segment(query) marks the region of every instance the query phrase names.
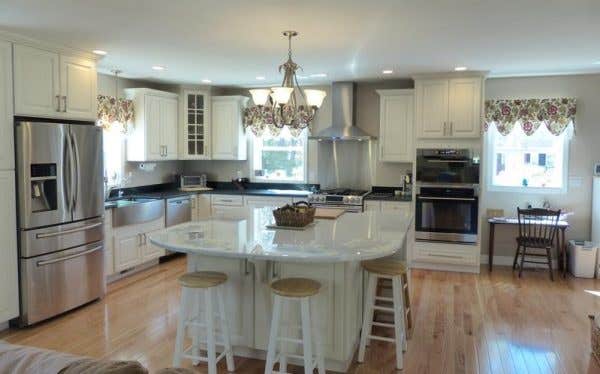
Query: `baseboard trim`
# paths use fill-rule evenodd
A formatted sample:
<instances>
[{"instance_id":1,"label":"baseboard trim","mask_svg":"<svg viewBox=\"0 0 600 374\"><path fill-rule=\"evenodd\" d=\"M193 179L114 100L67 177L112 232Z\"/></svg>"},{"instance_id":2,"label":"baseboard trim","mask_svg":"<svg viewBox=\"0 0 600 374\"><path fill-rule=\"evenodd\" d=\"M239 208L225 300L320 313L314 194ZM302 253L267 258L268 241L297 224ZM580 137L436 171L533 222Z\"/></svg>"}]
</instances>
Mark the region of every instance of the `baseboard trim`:
<instances>
[{"instance_id":1,"label":"baseboard trim","mask_svg":"<svg viewBox=\"0 0 600 374\"><path fill-rule=\"evenodd\" d=\"M508 266L512 267L514 259L514 256L493 256L493 266ZM487 265L489 262L489 258L488 254L481 254L480 260L482 265ZM545 268L547 269L546 265L526 264L525 270L527 267L536 268ZM558 264L556 259L553 259L553 269L558 269Z\"/></svg>"}]
</instances>

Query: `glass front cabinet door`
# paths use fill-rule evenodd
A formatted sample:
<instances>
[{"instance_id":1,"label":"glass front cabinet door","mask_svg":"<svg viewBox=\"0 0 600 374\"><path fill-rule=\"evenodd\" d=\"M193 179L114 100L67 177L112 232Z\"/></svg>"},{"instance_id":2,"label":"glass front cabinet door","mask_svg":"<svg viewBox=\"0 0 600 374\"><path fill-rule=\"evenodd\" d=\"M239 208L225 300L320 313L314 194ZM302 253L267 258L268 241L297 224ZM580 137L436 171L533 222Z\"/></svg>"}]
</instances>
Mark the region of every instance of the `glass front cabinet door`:
<instances>
[{"instance_id":1,"label":"glass front cabinet door","mask_svg":"<svg viewBox=\"0 0 600 374\"><path fill-rule=\"evenodd\" d=\"M210 97L207 91L195 90L183 90L183 111L182 116L183 120L181 152L184 159L210 159Z\"/></svg>"}]
</instances>

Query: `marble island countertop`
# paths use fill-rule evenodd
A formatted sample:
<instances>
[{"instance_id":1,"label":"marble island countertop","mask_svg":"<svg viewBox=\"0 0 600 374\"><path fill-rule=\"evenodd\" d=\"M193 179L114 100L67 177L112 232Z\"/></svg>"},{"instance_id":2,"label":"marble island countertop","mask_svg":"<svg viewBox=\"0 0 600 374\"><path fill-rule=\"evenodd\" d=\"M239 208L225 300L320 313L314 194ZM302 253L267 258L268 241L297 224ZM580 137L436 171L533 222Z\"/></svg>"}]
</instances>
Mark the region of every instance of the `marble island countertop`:
<instances>
[{"instance_id":1,"label":"marble island countertop","mask_svg":"<svg viewBox=\"0 0 600 374\"><path fill-rule=\"evenodd\" d=\"M249 208L239 212L183 224L160 231L149 236L150 241L154 244L172 251L223 257L291 262L336 262L357 261L389 256L402 249L405 236L411 225L413 217L411 213L401 212L380 212L346 213L335 220L316 220L314 225L304 230L292 230L270 229L265 226L274 223L272 208Z\"/></svg>"}]
</instances>

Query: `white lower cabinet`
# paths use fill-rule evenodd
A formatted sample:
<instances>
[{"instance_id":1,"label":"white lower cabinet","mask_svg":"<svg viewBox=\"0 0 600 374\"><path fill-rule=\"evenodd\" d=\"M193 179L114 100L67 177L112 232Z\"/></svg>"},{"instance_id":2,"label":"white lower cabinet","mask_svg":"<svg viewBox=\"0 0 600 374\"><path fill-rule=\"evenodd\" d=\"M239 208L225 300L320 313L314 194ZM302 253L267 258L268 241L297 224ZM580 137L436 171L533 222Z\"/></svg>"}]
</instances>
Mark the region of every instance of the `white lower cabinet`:
<instances>
[{"instance_id":1,"label":"white lower cabinet","mask_svg":"<svg viewBox=\"0 0 600 374\"><path fill-rule=\"evenodd\" d=\"M2 224L0 227L0 238L2 238L2 246L0 246L0 286L0 322L6 321L18 316L19 312L18 274L16 226L16 217L15 213L16 209L15 176L14 171L0 171L0 207L1 205L0 215Z\"/></svg>"},{"instance_id":2,"label":"white lower cabinet","mask_svg":"<svg viewBox=\"0 0 600 374\"><path fill-rule=\"evenodd\" d=\"M211 214L214 216L220 216L230 214L235 214L244 210L244 197L241 195L228 195L210 194L211 206Z\"/></svg>"},{"instance_id":3,"label":"white lower cabinet","mask_svg":"<svg viewBox=\"0 0 600 374\"><path fill-rule=\"evenodd\" d=\"M274 197L248 196L244 196L245 206L254 208L271 207L280 207L288 204L292 204L292 198L288 197Z\"/></svg>"},{"instance_id":4,"label":"white lower cabinet","mask_svg":"<svg viewBox=\"0 0 600 374\"><path fill-rule=\"evenodd\" d=\"M153 245L148 241L147 236L154 231L164 228L164 217L151 222L137 225L133 225L116 228L113 231L114 267L115 272L123 271L164 255L164 250Z\"/></svg>"},{"instance_id":5,"label":"white lower cabinet","mask_svg":"<svg viewBox=\"0 0 600 374\"><path fill-rule=\"evenodd\" d=\"M208 218L211 214L211 206L210 195L206 194L191 195L191 206L192 214L191 212L192 221L196 221Z\"/></svg>"},{"instance_id":6,"label":"white lower cabinet","mask_svg":"<svg viewBox=\"0 0 600 374\"><path fill-rule=\"evenodd\" d=\"M106 210L104 218L104 236L105 270L104 268L105 278L111 275L115 272L114 261L114 255L112 227L112 210Z\"/></svg>"},{"instance_id":7,"label":"white lower cabinet","mask_svg":"<svg viewBox=\"0 0 600 374\"><path fill-rule=\"evenodd\" d=\"M365 200L365 211L379 211L384 212L395 211L399 211L410 212L412 208L411 202L401 201L389 201L369 200Z\"/></svg>"},{"instance_id":8,"label":"white lower cabinet","mask_svg":"<svg viewBox=\"0 0 600 374\"><path fill-rule=\"evenodd\" d=\"M225 273L228 277L225 287L225 293L224 297L227 311L227 319L233 345L237 346L252 347L254 339L254 298L253 285L254 274L252 265L243 260L232 259L204 256L199 257L195 255L195 259L201 258L201 261L188 261L188 271L216 271Z\"/></svg>"}]
</instances>

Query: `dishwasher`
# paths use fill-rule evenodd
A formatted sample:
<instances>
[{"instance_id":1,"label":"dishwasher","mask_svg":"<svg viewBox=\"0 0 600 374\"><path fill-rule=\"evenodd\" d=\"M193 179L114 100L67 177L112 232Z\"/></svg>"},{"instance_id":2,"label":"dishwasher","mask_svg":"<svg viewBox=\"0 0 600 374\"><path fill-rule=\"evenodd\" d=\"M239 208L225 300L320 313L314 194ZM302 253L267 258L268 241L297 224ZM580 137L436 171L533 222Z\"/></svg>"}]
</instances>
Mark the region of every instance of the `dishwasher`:
<instances>
[{"instance_id":1,"label":"dishwasher","mask_svg":"<svg viewBox=\"0 0 600 374\"><path fill-rule=\"evenodd\" d=\"M172 226L191 221L191 196L181 196L166 199L165 212L165 225L167 228ZM162 262L178 255L180 253L169 251L167 249L165 256L161 257L160 261Z\"/></svg>"}]
</instances>

